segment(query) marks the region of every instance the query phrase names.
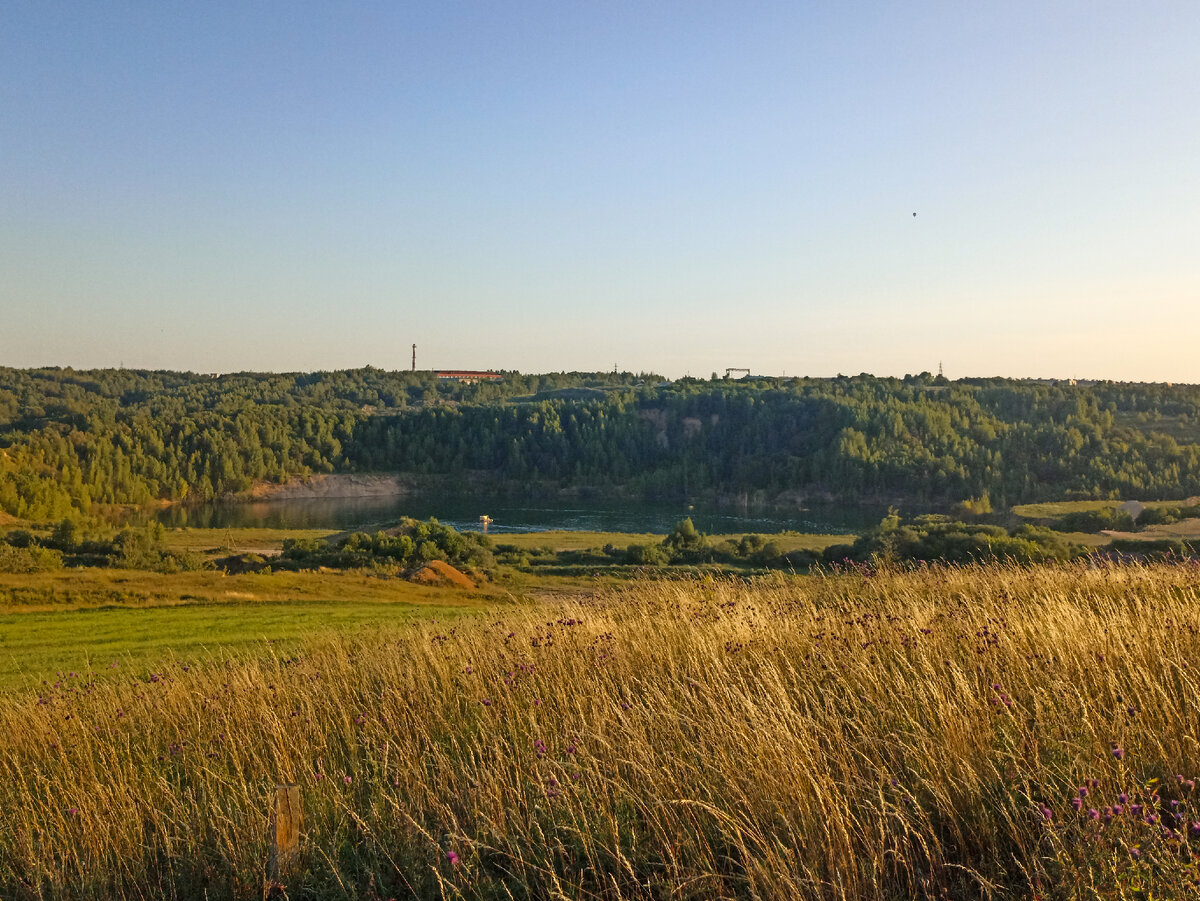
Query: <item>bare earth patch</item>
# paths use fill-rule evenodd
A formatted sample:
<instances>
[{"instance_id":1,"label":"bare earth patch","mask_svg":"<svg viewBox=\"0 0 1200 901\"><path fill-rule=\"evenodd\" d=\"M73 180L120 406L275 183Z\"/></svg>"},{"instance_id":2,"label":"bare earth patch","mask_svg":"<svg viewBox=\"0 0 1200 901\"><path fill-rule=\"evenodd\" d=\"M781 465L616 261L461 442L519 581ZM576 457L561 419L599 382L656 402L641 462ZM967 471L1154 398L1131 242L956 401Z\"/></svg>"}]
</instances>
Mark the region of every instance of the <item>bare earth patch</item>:
<instances>
[{"instance_id":1,"label":"bare earth patch","mask_svg":"<svg viewBox=\"0 0 1200 901\"><path fill-rule=\"evenodd\" d=\"M447 583L471 590L476 587L473 581L459 570L444 561L434 559L410 576L412 581L430 584L442 584Z\"/></svg>"}]
</instances>

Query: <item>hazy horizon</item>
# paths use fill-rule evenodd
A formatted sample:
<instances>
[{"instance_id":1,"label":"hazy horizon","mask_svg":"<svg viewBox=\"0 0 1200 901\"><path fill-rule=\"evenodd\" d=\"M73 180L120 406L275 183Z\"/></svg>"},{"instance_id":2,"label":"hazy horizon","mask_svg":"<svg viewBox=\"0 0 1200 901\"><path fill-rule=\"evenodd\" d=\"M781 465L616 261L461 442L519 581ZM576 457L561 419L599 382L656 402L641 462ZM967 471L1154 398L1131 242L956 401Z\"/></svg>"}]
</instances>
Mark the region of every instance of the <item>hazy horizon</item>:
<instances>
[{"instance_id":1,"label":"hazy horizon","mask_svg":"<svg viewBox=\"0 0 1200 901\"><path fill-rule=\"evenodd\" d=\"M569 5L523 0L513 3L298 5L249 9L240 4L8 4L0 12L0 365L143 368L201 372L407 369L414 341L420 367L656 371L673 378L744 366L765 375L945 373L1200 383L1193 346L1200 331L1200 43L1200 18L1190 3L868 4L822 8L772 2Z\"/></svg>"},{"instance_id":2,"label":"hazy horizon","mask_svg":"<svg viewBox=\"0 0 1200 901\"><path fill-rule=\"evenodd\" d=\"M409 372L409 367L387 367L366 363L356 366L314 369L257 369L245 368L220 371L202 368L143 367L122 365L111 367L86 367L67 364L47 363L32 366L10 367L28 371L51 370L82 372L93 371L129 371L189 373L201 376L306 374L322 372L345 372L373 368L388 373ZM956 375L942 373L952 382L968 380L995 379L1018 381L1042 381L1129 384L1159 384L1188 386L1200 383L1137 379L1118 379L1106 376L1082 376L1054 374L1015 375L1002 373L967 373ZM882 379L899 379L921 375L938 376L938 370L926 370L899 373L863 371L830 373L782 372L752 372L748 377L752 379L799 379L828 380L865 376ZM524 376L545 376L559 374L604 374L612 370L575 368L547 370L533 370L510 367L495 367L478 371L518 374ZM653 368L618 371L623 375L658 375L673 381L687 378L708 381L715 375L719 380L725 378L724 371L712 370L706 374L691 371L673 375ZM468 371L468 367L450 365L433 367L418 366L417 373ZM741 374L729 376L734 381L742 380ZM0 361L0 366L10 365Z\"/></svg>"}]
</instances>

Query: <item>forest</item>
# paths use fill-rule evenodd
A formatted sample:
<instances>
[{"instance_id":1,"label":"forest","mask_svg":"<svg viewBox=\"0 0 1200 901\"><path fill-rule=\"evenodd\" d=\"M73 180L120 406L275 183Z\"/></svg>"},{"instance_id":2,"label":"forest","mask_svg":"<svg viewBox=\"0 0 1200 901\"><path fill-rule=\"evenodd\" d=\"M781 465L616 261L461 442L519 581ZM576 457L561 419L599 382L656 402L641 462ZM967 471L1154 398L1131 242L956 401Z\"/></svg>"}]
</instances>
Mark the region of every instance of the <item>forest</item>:
<instances>
[{"instance_id":1,"label":"forest","mask_svg":"<svg viewBox=\"0 0 1200 901\"><path fill-rule=\"evenodd\" d=\"M421 477L468 477L495 490L533 494L570 490L653 499L739 499L766 504L807 499L1000 506L1050 499L1175 498L1200 494L1200 386L1103 382L1085 385L1002 379L948 379L924 373L894 379L864 375L829 378L666 379L648 373L504 373L500 381L471 384L439 380L434 372L391 372L370 367L336 372L203 374L159 371L0 368L0 511L19 518L54 520L129 505L202 502L242 494L258 483L280 483L315 473L399 472Z\"/></svg>"}]
</instances>

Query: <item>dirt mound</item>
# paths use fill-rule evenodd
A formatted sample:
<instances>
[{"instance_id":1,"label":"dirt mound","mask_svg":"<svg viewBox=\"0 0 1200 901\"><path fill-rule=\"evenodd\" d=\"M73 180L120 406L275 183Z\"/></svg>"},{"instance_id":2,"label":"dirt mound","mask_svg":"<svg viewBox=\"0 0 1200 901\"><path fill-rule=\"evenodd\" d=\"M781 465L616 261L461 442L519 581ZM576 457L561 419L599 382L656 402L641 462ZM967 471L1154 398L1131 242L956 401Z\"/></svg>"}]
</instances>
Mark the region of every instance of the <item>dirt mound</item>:
<instances>
[{"instance_id":1,"label":"dirt mound","mask_svg":"<svg viewBox=\"0 0 1200 901\"><path fill-rule=\"evenodd\" d=\"M410 578L415 582L429 584L452 584L462 588L475 589L475 584L466 575L451 565L441 560L435 560L428 563L415 572Z\"/></svg>"}]
</instances>

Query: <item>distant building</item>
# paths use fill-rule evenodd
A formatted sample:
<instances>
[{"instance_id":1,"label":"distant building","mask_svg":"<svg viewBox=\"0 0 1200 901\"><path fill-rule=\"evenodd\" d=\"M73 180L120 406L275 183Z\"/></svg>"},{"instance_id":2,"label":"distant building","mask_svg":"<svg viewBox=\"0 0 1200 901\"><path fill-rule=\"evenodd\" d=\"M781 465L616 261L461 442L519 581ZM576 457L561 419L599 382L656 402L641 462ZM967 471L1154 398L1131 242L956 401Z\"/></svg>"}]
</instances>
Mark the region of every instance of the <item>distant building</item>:
<instances>
[{"instance_id":1,"label":"distant building","mask_svg":"<svg viewBox=\"0 0 1200 901\"><path fill-rule=\"evenodd\" d=\"M490 371L447 370L445 371L436 371L436 375L439 380L456 381L467 383L483 380L487 380L494 381L502 379L502 374Z\"/></svg>"}]
</instances>

